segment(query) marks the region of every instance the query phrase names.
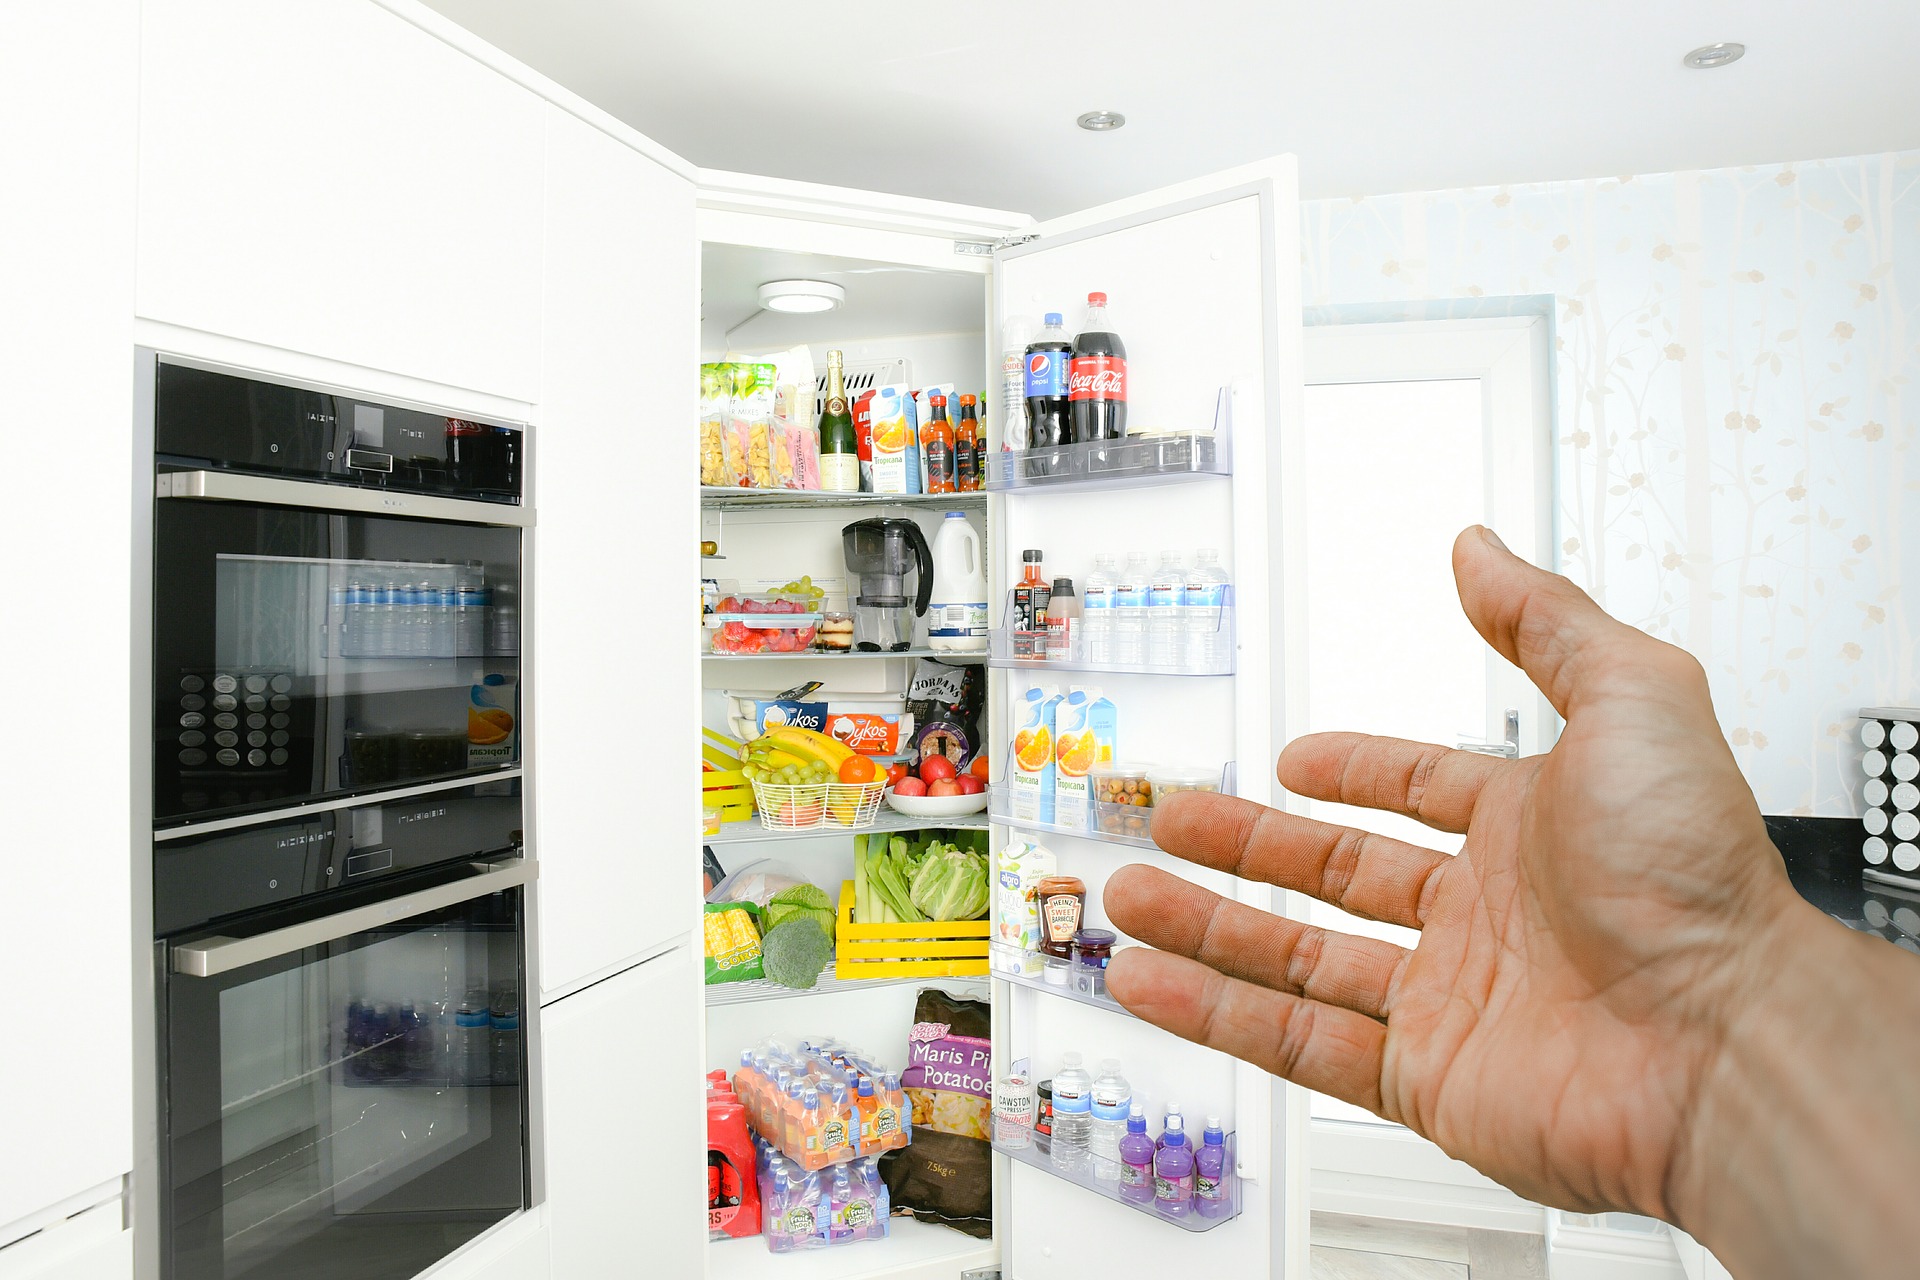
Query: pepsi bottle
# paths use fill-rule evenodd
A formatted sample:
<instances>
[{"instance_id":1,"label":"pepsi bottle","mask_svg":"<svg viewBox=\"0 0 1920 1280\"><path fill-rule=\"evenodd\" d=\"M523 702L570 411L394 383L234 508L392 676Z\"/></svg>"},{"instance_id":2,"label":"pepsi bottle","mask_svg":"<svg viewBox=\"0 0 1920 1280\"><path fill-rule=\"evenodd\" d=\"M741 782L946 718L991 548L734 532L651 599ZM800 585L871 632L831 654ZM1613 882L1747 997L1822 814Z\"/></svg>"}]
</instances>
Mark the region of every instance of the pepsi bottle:
<instances>
[{"instance_id":1,"label":"pepsi bottle","mask_svg":"<svg viewBox=\"0 0 1920 1280\"><path fill-rule=\"evenodd\" d=\"M1106 295L1101 292L1089 293L1087 318L1072 344L1069 369L1070 439L1083 443L1124 438L1126 431L1128 393L1126 351L1119 337L1109 326Z\"/></svg>"},{"instance_id":2,"label":"pepsi bottle","mask_svg":"<svg viewBox=\"0 0 1920 1280\"><path fill-rule=\"evenodd\" d=\"M1058 446L1074 443L1069 404L1069 366L1073 345L1064 329L1061 313L1046 313L1044 330L1026 349L1025 396L1028 418L1028 475L1051 475L1059 462Z\"/></svg>"}]
</instances>

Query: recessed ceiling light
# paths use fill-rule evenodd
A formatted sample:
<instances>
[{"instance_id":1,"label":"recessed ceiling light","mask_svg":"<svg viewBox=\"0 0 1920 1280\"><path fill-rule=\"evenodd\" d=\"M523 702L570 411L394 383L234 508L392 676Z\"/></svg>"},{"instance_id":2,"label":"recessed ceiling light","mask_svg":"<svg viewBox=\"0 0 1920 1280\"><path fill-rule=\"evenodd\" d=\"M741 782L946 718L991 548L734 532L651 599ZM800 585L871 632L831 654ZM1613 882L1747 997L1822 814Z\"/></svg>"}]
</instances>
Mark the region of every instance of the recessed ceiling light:
<instances>
[{"instance_id":1,"label":"recessed ceiling light","mask_svg":"<svg viewBox=\"0 0 1920 1280\"><path fill-rule=\"evenodd\" d=\"M1684 65L1693 69L1709 69L1728 65L1742 58L1746 50L1744 44L1733 42L1720 42L1699 47L1686 54L1683 60Z\"/></svg>"},{"instance_id":2,"label":"recessed ceiling light","mask_svg":"<svg viewBox=\"0 0 1920 1280\"><path fill-rule=\"evenodd\" d=\"M1126 124L1126 117L1118 112L1110 111L1092 111L1079 116L1076 122L1080 128L1090 131L1109 131L1118 129Z\"/></svg>"},{"instance_id":3,"label":"recessed ceiling light","mask_svg":"<svg viewBox=\"0 0 1920 1280\"><path fill-rule=\"evenodd\" d=\"M783 280L762 284L759 289L759 301L763 308L782 312L805 313L823 312L837 308L844 299L844 289L837 284L813 280Z\"/></svg>"}]
</instances>

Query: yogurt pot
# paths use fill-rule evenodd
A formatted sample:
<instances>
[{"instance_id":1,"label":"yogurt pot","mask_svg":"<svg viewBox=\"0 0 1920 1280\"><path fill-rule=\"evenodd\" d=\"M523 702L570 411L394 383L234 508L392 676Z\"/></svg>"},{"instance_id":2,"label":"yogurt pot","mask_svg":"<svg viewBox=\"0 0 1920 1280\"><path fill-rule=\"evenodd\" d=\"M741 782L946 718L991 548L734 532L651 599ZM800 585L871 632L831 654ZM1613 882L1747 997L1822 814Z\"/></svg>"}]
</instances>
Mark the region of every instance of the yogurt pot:
<instances>
[{"instance_id":1,"label":"yogurt pot","mask_svg":"<svg viewBox=\"0 0 1920 1280\"><path fill-rule=\"evenodd\" d=\"M1155 792L1149 777L1152 766L1140 764L1114 763L1094 766L1089 774L1095 826L1101 834L1148 840Z\"/></svg>"}]
</instances>

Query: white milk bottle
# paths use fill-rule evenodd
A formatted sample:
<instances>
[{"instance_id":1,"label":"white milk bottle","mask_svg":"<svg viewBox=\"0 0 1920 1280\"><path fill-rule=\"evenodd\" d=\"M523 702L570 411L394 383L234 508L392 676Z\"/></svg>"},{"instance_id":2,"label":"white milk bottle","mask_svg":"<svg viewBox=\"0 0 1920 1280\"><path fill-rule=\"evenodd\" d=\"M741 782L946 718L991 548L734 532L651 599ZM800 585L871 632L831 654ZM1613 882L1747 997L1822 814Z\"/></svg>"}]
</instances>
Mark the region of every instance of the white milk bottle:
<instances>
[{"instance_id":1,"label":"white milk bottle","mask_svg":"<svg viewBox=\"0 0 1920 1280\"><path fill-rule=\"evenodd\" d=\"M938 651L980 653L988 649L988 614L987 585L980 537L964 513L950 510L932 540L933 584L927 615L930 647Z\"/></svg>"}]
</instances>

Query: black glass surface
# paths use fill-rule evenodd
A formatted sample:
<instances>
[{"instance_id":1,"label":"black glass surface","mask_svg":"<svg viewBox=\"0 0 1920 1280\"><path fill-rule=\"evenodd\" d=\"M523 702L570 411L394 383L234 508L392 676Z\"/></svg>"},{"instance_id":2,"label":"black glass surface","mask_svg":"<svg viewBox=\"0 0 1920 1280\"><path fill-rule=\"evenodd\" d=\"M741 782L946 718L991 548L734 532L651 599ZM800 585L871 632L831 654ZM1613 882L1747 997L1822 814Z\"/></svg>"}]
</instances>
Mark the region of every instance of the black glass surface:
<instances>
[{"instance_id":1,"label":"black glass surface","mask_svg":"<svg viewBox=\"0 0 1920 1280\"><path fill-rule=\"evenodd\" d=\"M154 818L159 827L506 768L519 763L520 533L516 528L186 499L156 502L154 580Z\"/></svg>"},{"instance_id":2,"label":"black glass surface","mask_svg":"<svg viewBox=\"0 0 1920 1280\"><path fill-rule=\"evenodd\" d=\"M170 1280L400 1280L416 1274L527 1203L525 1044L520 1032L522 893L509 890L214 977L165 975L162 1036L167 1080L163 1148L164 1275Z\"/></svg>"},{"instance_id":3,"label":"black glass surface","mask_svg":"<svg viewBox=\"0 0 1920 1280\"><path fill-rule=\"evenodd\" d=\"M168 363L157 363L155 395L155 449L165 465L224 469L366 487L501 502L519 502L523 489L522 429L475 419L451 418L342 393L311 390Z\"/></svg>"},{"instance_id":4,"label":"black glass surface","mask_svg":"<svg viewBox=\"0 0 1920 1280\"><path fill-rule=\"evenodd\" d=\"M1851 929L1875 936L1920 955L1920 878L1886 874L1892 869L1884 865L1873 875L1860 850L1865 833L1858 818L1768 816L1765 820L1769 836L1780 853L1794 887L1803 898Z\"/></svg>"}]
</instances>

